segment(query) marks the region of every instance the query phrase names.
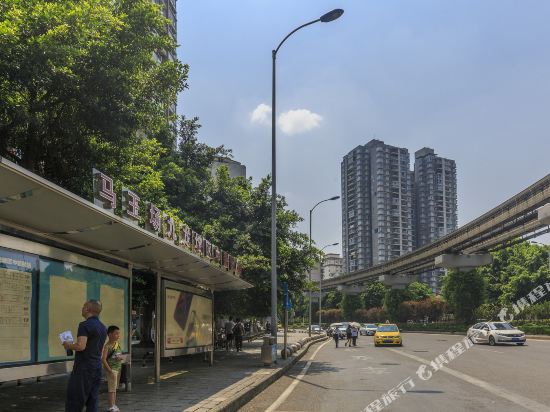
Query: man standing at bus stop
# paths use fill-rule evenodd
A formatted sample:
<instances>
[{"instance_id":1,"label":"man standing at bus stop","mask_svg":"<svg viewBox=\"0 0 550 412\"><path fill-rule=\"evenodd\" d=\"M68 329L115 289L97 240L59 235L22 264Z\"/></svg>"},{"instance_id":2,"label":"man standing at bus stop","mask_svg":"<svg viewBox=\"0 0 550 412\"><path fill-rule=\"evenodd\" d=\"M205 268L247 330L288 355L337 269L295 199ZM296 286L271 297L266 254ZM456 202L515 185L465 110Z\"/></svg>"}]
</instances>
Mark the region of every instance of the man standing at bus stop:
<instances>
[{"instance_id":1,"label":"man standing at bus stop","mask_svg":"<svg viewBox=\"0 0 550 412\"><path fill-rule=\"evenodd\" d=\"M72 350L76 352L73 368L68 384L66 404L65 408L66 412L81 412L85 405L87 412L97 412L98 408L98 399L102 368L101 357L103 348L107 335L105 326L99 321L98 317L102 309L101 301L95 300L89 300L82 306L82 316L86 319L79 324L76 343L68 342L62 342L66 350Z\"/></svg>"}]
</instances>

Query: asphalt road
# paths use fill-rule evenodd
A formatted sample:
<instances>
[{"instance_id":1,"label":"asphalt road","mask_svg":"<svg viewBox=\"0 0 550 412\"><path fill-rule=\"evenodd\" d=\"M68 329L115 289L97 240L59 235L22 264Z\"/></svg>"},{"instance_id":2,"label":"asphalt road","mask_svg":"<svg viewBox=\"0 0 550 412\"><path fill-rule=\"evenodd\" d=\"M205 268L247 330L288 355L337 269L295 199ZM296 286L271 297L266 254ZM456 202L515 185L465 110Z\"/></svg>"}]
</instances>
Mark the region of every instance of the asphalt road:
<instances>
[{"instance_id":1,"label":"asphalt road","mask_svg":"<svg viewBox=\"0 0 550 412\"><path fill-rule=\"evenodd\" d=\"M335 348L333 340L311 347L306 355L285 375L242 408L241 412L266 411L270 412L297 411L369 411L368 405L372 411L442 411L446 412L463 411L550 411L550 341L529 340L525 346L500 346L476 345L469 348L435 372L429 363L448 350L453 345L464 340L464 336L432 334L403 334L404 346L392 348L386 347L375 348L370 337L360 337L357 347L348 348L344 347ZM383 395L405 381L402 388L394 391L383 399ZM416 374L422 364L427 364L425 373ZM374 406L378 399L380 409ZM428 371L432 371L432 376L428 378Z\"/></svg>"}]
</instances>

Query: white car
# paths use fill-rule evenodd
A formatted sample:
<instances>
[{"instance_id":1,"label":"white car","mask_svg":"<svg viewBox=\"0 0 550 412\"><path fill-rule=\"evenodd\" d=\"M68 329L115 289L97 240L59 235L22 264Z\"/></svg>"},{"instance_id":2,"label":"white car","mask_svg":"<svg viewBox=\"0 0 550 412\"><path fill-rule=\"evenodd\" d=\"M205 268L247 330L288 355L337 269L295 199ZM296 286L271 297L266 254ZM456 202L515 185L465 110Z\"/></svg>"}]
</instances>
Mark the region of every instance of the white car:
<instances>
[{"instance_id":1,"label":"white car","mask_svg":"<svg viewBox=\"0 0 550 412\"><path fill-rule=\"evenodd\" d=\"M375 324L363 324L360 329L360 335L371 336L373 336L375 333L377 329L377 325Z\"/></svg>"},{"instance_id":2,"label":"white car","mask_svg":"<svg viewBox=\"0 0 550 412\"><path fill-rule=\"evenodd\" d=\"M508 323L506 322L481 322L470 327L467 332L467 335L473 343L487 343L492 346L497 344L508 343L523 345L526 341L525 333L517 329Z\"/></svg>"}]
</instances>

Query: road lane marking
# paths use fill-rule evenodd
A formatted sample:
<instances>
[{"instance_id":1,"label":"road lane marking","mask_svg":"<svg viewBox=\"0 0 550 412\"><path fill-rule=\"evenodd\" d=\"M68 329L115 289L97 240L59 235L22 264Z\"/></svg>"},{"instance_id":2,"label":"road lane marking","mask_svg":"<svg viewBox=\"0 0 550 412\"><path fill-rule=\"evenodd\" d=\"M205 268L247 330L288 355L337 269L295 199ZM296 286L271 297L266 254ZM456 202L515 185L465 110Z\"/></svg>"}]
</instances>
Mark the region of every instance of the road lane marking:
<instances>
[{"instance_id":1,"label":"road lane marking","mask_svg":"<svg viewBox=\"0 0 550 412\"><path fill-rule=\"evenodd\" d=\"M388 368L379 367L381 368L373 367L370 366L366 368L360 368L360 371L370 374L380 375L389 373L387 370Z\"/></svg>"},{"instance_id":2,"label":"road lane marking","mask_svg":"<svg viewBox=\"0 0 550 412\"><path fill-rule=\"evenodd\" d=\"M513 393L505 389L482 380L452 369L444 365L440 370L459 379L485 390L493 394L516 404L524 408L535 412L550 411L550 407L542 404L518 394ZM429 366L431 364L430 361L420 357L394 349L388 348L388 350Z\"/></svg>"},{"instance_id":3,"label":"road lane marking","mask_svg":"<svg viewBox=\"0 0 550 412\"><path fill-rule=\"evenodd\" d=\"M474 347L471 349L476 348L473 350L479 350L492 352L502 354L504 354L504 352L502 352L490 349L481 348L477 347Z\"/></svg>"},{"instance_id":4,"label":"road lane marking","mask_svg":"<svg viewBox=\"0 0 550 412\"><path fill-rule=\"evenodd\" d=\"M330 342L330 339L319 347L316 350L312 355L300 373L295 379L277 399L265 412L274 412L290 395L298 384L305 376L308 370L311 365L313 360L317 354L326 344Z\"/></svg>"}]
</instances>

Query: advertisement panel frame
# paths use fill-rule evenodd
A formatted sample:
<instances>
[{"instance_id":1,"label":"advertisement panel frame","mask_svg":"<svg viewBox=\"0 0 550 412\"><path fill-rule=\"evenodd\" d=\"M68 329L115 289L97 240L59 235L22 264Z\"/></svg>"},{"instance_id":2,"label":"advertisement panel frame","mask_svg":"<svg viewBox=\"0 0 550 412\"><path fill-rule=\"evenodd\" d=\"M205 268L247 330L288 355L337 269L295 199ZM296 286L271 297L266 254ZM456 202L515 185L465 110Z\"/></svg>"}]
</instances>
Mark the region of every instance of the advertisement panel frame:
<instances>
[{"instance_id":1,"label":"advertisement panel frame","mask_svg":"<svg viewBox=\"0 0 550 412\"><path fill-rule=\"evenodd\" d=\"M124 266L111 263L99 260L85 255L35 241L0 232L0 244L3 248L36 256L66 262L122 277L128 280L128 295L131 300L132 280L132 265ZM38 361L36 356L32 362L0 365L0 382L4 382L69 372L72 368L73 359L62 360ZM33 349L35 357L37 354L39 311L38 305L35 312L36 323L32 330L36 335ZM128 358L131 356L131 346L129 342ZM127 309L131 311L130 300ZM37 294L39 289L39 282L37 282ZM128 329L131 331L131 326L129 321ZM38 270L37 276L39 280L40 273Z\"/></svg>"},{"instance_id":2,"label":"advertisement panel frame","mask_svg":"<svg viewBox=\"0 0 550 412\"><path fill-rule=\"evenodd\" d=\"M167 357L178 356L209 352L213 352L214 326L214 299L212 291L197 288L163 278L162 281L161 320L162 318L160 338L161 348L161 357ZM166 323L167 319L166 308L166 293L167 289L177 290L200 296L209 300L212 319L212 326L211 343L208 345L204 345L192 347L187 347L171 349L166 349Z\"/></svg>"}]
</instances>

